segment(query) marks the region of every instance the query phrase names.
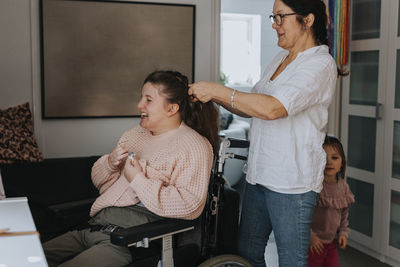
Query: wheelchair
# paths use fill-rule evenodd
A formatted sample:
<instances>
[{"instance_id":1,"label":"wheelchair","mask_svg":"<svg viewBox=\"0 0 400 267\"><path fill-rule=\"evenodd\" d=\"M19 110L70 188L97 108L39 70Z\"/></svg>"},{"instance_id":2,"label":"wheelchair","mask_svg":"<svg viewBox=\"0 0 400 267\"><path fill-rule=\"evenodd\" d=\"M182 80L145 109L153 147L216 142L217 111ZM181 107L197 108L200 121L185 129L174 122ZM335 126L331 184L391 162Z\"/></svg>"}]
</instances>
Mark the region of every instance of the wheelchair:
<instances>
[{"instance_id":1,"label":"wheelchair","mask_svg":"<svg viewBox=\"0 0 400 267\"><path fill-rule=\"evenodd\" d=\"M240 198L237 191L227 185L223 176L225 163L228 158L234 158L245 161L247 157L228 152L227 148L248 148L250 142L246 140L221 137L218 155L215 156L210 178L208 194L205 208L201 216L194 220L166 219L128 228L116 230L109 235L112 243L121 246L129 247L132 253L133 262L127 266L132 267L154 266L161 267L183 267L198 266L202 267L219 266L252 266L248 261L236 255L236 236L238 229Z\"/></svg>"}]
</instances>

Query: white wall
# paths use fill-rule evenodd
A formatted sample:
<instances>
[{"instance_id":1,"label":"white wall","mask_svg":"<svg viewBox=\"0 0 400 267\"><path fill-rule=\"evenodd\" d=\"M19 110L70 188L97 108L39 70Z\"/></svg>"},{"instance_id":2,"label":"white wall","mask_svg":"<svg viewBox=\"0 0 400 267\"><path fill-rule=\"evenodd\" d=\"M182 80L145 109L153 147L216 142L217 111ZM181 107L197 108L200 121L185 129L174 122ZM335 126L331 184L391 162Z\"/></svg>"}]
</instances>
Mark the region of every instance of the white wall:
<instances>
[{"instance_id":1,"label":"white wall","mask_svg":"<svg viewBox=\"0 0 400 267\"><path fill-rule=\"evenodd\" d=\"M44 120L41 117L40 53L39 4L39 0L0 0L0 109L23 103L29 101L34 118L35 134L40 148L46 158L97 155L108 153L112 150L123 131L139 123L138 118L115 118ZM140 2L151 2L189 4L196 4L196 11L195 76L196 80L208 80L215 79L215 19L215 12L219 12L216 0L140 0Z\"/></svg>"}]
</instances>

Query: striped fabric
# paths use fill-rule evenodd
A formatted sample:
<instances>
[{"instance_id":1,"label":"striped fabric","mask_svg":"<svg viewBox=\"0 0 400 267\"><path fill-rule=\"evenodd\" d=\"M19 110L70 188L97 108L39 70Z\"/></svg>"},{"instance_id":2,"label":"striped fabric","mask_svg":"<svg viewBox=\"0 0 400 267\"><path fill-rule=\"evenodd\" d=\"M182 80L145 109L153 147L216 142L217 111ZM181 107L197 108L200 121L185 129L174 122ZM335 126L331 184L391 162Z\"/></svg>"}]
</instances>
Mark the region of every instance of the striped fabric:
<instances>
[{"instance_id":1,"label":"striped fabric","mask_svg":"<svg viewBox=\"0 0 400 267\"><path fill-rule=\"evenodd\" d=\"M329 45L331 49L331 53L337 64L340 70L346 72L346 67L348 60L349 40L350 8L350 0L329 0L329 24L328 33Z\"/></svg>"}]
</instances>

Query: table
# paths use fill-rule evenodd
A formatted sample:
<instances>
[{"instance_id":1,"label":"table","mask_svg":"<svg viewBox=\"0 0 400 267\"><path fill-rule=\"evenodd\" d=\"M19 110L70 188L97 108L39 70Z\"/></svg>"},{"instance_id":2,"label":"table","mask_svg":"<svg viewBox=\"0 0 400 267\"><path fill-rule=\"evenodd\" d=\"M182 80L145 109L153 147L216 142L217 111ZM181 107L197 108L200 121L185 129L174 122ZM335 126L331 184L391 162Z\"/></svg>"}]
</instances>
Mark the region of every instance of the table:
<instances>
[{"instance_id":1,"label":"table","mask_svg":"<svg viewBox=\"0 0 400 267\"><path fill-rule=\"evenodd\" d=\"M17 233L19 235L4 235L0 234L0 267L48 267L38 234L35 234L36 228L25 196L19 198L7 198L0 201L0 229L9 228L8 232Z\"/></svg>"}]
</instances>

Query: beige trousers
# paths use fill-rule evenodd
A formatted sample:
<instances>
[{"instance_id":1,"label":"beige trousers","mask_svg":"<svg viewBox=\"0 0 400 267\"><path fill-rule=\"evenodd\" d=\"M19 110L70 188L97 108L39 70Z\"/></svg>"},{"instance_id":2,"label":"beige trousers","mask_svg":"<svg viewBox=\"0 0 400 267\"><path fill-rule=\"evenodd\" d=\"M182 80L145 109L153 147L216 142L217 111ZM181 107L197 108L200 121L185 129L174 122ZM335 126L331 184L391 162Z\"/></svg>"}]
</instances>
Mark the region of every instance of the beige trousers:
<instances>
[{"instance_id":1,"label":"beige trousers","mask_svg":"<svg viewBox=\"0 0 400 267\"><path fill-rule=\"evenodd\" d=\"M70 231L43 244L44 251L49 267L57 266L68 267L108 267L124 266L132 262L132 257L128 248L111 244L109 235L96 231L90 232L90 229ZM152 213L145 208L137 205L129 207L111 207L101 210L96 216L89 220L89 224L94 225L98 224L105 225L111 223L123 227L130 227L161 219L162 218Z\"/></svg>"}]
</instances>

